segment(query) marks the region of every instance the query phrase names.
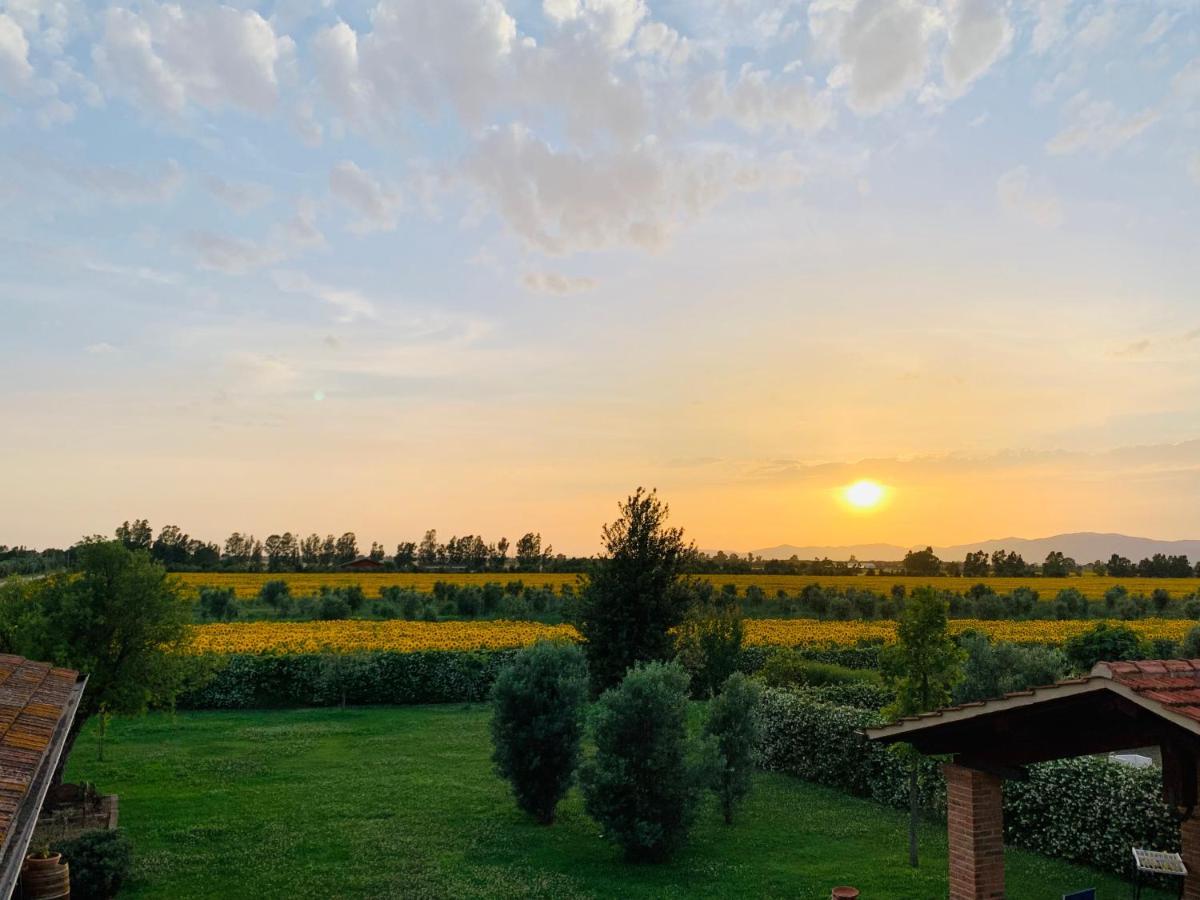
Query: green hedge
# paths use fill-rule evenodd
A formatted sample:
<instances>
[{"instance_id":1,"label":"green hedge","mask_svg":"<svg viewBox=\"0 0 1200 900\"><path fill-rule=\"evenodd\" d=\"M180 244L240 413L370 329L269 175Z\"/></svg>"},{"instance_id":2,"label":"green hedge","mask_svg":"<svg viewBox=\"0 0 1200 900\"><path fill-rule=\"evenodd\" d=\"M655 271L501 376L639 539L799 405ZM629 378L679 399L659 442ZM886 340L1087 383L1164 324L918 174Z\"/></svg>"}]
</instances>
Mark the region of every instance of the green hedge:
<instances>
[{"instance_id":1,"label":"green hedge","mask_svg":"<svg viewBox=\"0 0 1200 900\"><path fill-rule=\"evenodd\" d=\"M422 652L376 652L352 654L229 655L207 659L207 676L178 699L177 706L182 709L233 709L335 705L343 702L354 705L480 702L486 699L496 676L516 651L470 652L430 651Z\"/></svg>"},{"instance_id":2,"label":"green hedge","mask_svg":"<svg viewBox=\"0 0 1200 900\"><path fill-rule=\"evenodd\" d=\"M1136 769L1091 756L1031 766L1029 782L1005 781L1005 841L1043 854L1081 862L1128 876L1131 846L1179 850L1179 830L1162 800L1161 772L1155 768ZM832 705L797 692L768 690L760 708L763 730L762 767L783 772L901 808L908 808L908 761L884 746L867 741L857 731L883 721L878 711ZM926 812L945 818L945 787L938 762L922 759L919 778L921 802Z\"/></svg>"}]
</instances>

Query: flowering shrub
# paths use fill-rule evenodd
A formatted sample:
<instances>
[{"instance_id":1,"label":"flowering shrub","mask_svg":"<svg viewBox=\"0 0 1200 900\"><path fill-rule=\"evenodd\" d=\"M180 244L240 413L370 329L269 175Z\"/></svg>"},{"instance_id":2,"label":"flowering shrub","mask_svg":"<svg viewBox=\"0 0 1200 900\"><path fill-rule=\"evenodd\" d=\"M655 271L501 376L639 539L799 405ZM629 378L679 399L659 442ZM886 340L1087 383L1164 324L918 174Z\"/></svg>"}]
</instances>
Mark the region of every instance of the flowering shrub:
<instances>
[{"instance_id":1,"label":"flowering shrub","mask_svg":"<svg viewBox=\"0 0 1200 900\"><path fill-rule=\"evenodd\" d=\"M1081 862L1122 874L1128 874L1131 845L1178 850L1180 833L1161 798L1161 773L1155 768L1135 769L1100 758L1090 757L1031 765L1029 782L1006 781L1004 787L1005 838L1008 842L1048 855ZM900 756L858 734L861 729L884 721L879 712L824 703L796 693L768 689L760 707L763 728L762 767L787 773L903 809L908 805L907 762ZM919 775L919 790L922 806L935 816L945 817L945 787L938 762L923 758Z\"/></svg>"}]
</instances>

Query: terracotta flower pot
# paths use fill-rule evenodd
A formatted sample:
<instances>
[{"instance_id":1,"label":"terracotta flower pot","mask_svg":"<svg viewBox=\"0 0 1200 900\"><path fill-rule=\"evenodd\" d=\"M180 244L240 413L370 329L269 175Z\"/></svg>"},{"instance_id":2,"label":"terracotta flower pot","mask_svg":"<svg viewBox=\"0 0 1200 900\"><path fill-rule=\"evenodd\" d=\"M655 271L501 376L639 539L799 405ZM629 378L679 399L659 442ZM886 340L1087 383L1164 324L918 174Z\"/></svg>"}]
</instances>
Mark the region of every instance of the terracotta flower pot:
<instances>
[{"instance_id":1,"label":"terracotta flower pot","mask_svg":"<svg viewBox=\"0 0 1200 900\"><path fill-rule=\"evenodd\" d=\"M61 853L51 853L49 856L43 857L39 855L31 854L26 857L26 865L31 868L39 869L52 867L60 864L62 860Z\"/></svg>"}]
</instances>

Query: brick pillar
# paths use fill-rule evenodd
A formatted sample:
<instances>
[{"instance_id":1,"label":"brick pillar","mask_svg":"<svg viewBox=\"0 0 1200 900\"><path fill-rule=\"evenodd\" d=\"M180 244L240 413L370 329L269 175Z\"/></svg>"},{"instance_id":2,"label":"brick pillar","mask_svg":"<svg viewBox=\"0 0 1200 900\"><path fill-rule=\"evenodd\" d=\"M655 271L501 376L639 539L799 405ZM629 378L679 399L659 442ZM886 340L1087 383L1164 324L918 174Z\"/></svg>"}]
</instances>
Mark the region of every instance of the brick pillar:
<instances>
[{"instance_id":1,"label":"brick pillar","mask_svg":"<svg viewBox=\"0 0 1200 900\"><path fill-rule=\"evenodd\" d=\"M949 900L1005 900L1002 797L1002 780L994 775L954 764L944 764L943 769L947 786L947 811L949 866Z\"/></svg>"},{"instance_id":2,"label":"brick pillar","mask_svg":"<svg viewBox=\"0 0 1200 900\"><path fill-rule=\"evenodd\" d=\"M1181 824L1181 855L1189 874L1185 877L1182 897L1186 900L1200 900L1200 810Z\"/></svg>"}]
</instances>

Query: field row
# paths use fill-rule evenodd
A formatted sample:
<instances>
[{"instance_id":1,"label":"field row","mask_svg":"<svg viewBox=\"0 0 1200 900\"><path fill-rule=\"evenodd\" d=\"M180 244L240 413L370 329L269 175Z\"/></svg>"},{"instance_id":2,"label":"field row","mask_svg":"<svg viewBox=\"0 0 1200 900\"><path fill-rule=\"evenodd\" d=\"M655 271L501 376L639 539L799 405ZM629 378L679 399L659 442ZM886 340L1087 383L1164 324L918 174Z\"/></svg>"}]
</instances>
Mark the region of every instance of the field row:
<instances>
[{"instance_id":1,"label":"field row","mask_svg":"<svg viewBox=\"0 0 1200 900\"><path fill-rule=\"evenodd\" d=\"M505 649L525 646L541 638L579 639L579 634L571 625L547 625L529 621L435 622L342 620L305 622L251 622L193 626L193 653L246 653L261 654L384 651L412 652L434 650L464 651ZM895 622L821 621L802 619L746 620L746 643L753 645L795 646L808 644L853 646L861 641L895 641ZM984 632L998 640L1056 645L1095 626L1099 620L1031 621L951 620L951 632L958 633L971 629ZM1122 623L1148 639L1163 638L1180 641L1196 623L1189 620L1168 620L1151 618Z\"/></svg>"},{"instance_id":2,"label":"field row","mask_svg":"<svg viewBox=\"0 0 1200 900\"><path fill-rule=\"evenodd\" d=\"M733 584L742 594L749 586L756 586L772 597L781 590L794 595L813 582L843 590L850 588L886 593L897 583L909 590L927 584L954 591L964 591L981 581L1002 595L1022 586L1037 590L1042 600L1052 600L1059 590L1073 586L1089 599L1101 599L1109 588L1121 584L1132 594L1150 594L1157 588L1163 588L1179 599L1200 589L1200 578L1118 578L1087 575L1075 577L1001 577L975 578L896 576L877 576L741 575L717 575L700 576L719 586ZM430 573L378 572L230 573L179 573L178 578L192 591L202 586L232 587L238 597L247 599L256 596L264 583L270 580L285 580L296 596L315 594L323 584L332 587L361 585L368 597L378 597L381 587L396 586L430 592L438 581L459 585L479 585L520 580L531 586L547 585L557 589L563 585L578 585L579 575L572 573Z\"/></svg>"}]
</instances>

